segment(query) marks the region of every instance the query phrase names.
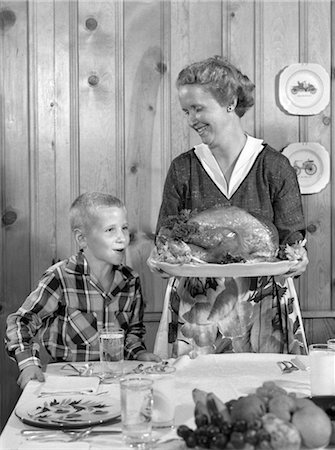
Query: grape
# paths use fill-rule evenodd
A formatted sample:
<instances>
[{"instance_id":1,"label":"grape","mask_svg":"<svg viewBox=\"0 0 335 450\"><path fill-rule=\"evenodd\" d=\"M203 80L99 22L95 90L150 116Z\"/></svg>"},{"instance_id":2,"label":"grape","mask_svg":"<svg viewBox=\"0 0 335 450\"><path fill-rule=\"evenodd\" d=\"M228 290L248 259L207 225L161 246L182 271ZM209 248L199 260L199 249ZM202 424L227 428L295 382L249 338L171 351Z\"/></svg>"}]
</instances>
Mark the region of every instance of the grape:
<instances>
[{"instance_id":1,"label":"grape","mask_svg":"<svg viewBox=\"0 0 335 450\"><path fill-rule=\"evenodd\" d=\"M246 431L244 435L244 439L246 443L249 443L253 445L256 445L258 441L259 440L257 435L257 431L253 429L250 429Z\"/></svg>"},{"instance_id":2,"label":"grape","mask_svg":"<svg viewBox=\"0 0 335 450\"><path fill-rule=\"evenodd\" d=\"M228 441L228 437L225 435L221 433L216 434L218 435L212 437L211 444L211 448L219 449L219 450L223 449L222 450L226 448L226 445Z\"/></svg>"},{"instance_id":3,"label":"grape","mask_svg":"<svg viewBox=\"0 0 335 450\"><path fill-rule=\"evenodd\" d=\"M226 435L230 435L230 434L232 430L232 425L229 423L225 421L224 420L221 424L220 429L222 433Z\"/></svg>"},{"instance_id":4,"label":"grape","mask_svg":"<svg viewBox=\"0 0 335 450\"><path fill-rule=\"evenodd\" d=\"M243 433L236 431L234 431L231 433L230 440L231 443L235 449L242 449L244 446L245 442Z\"/></svg>"},{"instance_id":5,"label":"grape","mask_svg":"<svg viewBox=\"0 0 335 450\"><path fill-rule=\"evenodd\" d=\"M203 414L199 414L195 416L195 422L197 426L197 427L201 427L201 426L209 424L208 423L208 419L207 415Z\"/></svg>"},{"instance_id":6,"label":"grape","mask_svg":"<svg viewBox=\"0 0 335 450\"><path fill-rule=\"evenodd\" d=\"M264 429L261 429L257 431L257 435L259 442L262 441L270 441L271 439L271 437L269 433Z\"/></svg>"},{"instance_id":7,"label":"grape","mask_svg":"<svg viewBox=\"0 0 335 450\"><path fill-rule=\"evenodd\" d=\"M220 433L220 431L219 427L216 426L212 424L207 428L207 435L211 438Z\"/></svg>"},{"instance_id":8,"label":"grape","mask_svg":"<svg viewBox=\"0 0 335 450\"><path fill-rule=\"evenodd\" d=\"M197 443L197 440L194 432L192 430L191 434L189 434L185 440L185 442L188 448L192 448L196 447Z\"/></svg>"},{"instance_id":9,"label":"grape","mask_svg":"<svg viewBox=\"0 0 335 450\"><path fill-rule=\"evenodd\" d=\"M242 432L242 433L246 431L247 429L247 422L244 420L237 420L233 425L233 431Z\"/></svg>"},{"instance_id":10,"label":"grape","mask_svg":"<svg viewBox=\"0 0 335 450\"><path fill-rule=\"evenodd\" d=\"M206 441L204 440L208 440L207 426L200 426L202 427L198 427L194 432L197 442L200 445ZM206 438L203 438L204 437Z\"/></svg>"},{"instance_id":11,"label":"grape","mask_svg":"<svg viewBox=\"0 0 335 450\"><path fill-rule=\"evenodd\" d=\"M258 443L257 448L259 450L271 450L272 448L271 443L267 440L263 440Z\"/></svg>"},{"instance_id":12,"label":"grape","mask_svg":"<svg viewBox=\"0 0 335 450\"><path fill-rule=\"evenodd\" d=\"M256 430L256 431L261 429L263 425L262 422L263 421L259 418L257 418L252 421L248 423L248 429L252 430Z\"/></svg>"},{"instance_id":13,"label":"grape","mask_svg":"<svg viewBox=\"0 0 335 450\"><path fill-rule=\"evenodd\" d=\"M210 426L206 425L205 425L198 427L195 431L195 432L197 436L200 435L207 435L208 427Z\"/></svg>"},{"instance_id":14,"label":"grape","mask_svg":"<svg viewBox=\"0 0 335 450\"><path fill-rule=\"evenodd\" d=\"M181 437L185 440L193 432L188 426L184 425L180 425L177 429L177 435Z\"/></svg>"},{"instance_id":15,"label":"grape","mask_svg":"<svg viewBox=\"0 0 335 450\"><path fill-rule=\"evenodd\" d=\"M210 443L211 441L210 437L206 434L201 434L197 436L197 442L201 447L208 448L210 447Z\"/></svg>"},{"instance_id":16,"label":"grape","mask_svg":"<svg viewBox=\"0 0 335 450\"><path fill-rule=\"evenodd\" d=\"M223 421L223 415L220 413L215 413L212 417L211 419L211 423L219 427L220 427Z\"/></svg>"}]
</instances>

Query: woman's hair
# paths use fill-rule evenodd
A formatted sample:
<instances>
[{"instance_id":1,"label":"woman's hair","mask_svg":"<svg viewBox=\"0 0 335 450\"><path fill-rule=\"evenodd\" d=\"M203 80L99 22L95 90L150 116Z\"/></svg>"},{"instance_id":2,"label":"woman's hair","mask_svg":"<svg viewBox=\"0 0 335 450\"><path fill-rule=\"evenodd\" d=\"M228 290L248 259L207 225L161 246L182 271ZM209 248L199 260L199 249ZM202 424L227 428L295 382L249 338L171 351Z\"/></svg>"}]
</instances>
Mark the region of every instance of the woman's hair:
<instances>
[{"instance_id":1,"label":"woman's hair","mask_svg":"<svg viewBox=\"0 0 335 450\"><path fill-rule=\"evenodd\" d=\"M254 98L253 93L255 86L246 75L244 75L234 66L227 60L219 56L214 56L202 61L191 64L184 68L179 74L176 83L177 88L189 84L196 84L200 85L206 90L211 93L221 106L233 104L236 98L237 103L235 109L236 114L241 118L245 113L254 103Z\"/></svg>"},{"instance_id":2,"label":"woman's hair","mask_svg":"<svg viewBox=\"0 0 335 450\"><path fill-rule=\"evenodd\" d=\"M70 222L72 231L76 229L80 229L86 231L91 228L92 220L94 220L96 215L99 208L104 207L112 207L125 208L124 203L119 199L109 194L104 193L100 192L87 192L78 196L73 202L70 208Z\"/></svg>"}]
</instances>

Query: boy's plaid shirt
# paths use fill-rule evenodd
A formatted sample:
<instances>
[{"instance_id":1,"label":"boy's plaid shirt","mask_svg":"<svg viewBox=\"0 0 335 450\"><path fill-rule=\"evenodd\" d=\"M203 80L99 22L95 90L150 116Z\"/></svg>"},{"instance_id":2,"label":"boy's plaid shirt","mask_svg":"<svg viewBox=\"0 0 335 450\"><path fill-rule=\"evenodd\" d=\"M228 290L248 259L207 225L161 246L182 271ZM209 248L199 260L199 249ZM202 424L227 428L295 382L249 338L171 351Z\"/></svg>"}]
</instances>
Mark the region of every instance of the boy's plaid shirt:
<instances>
[{"instance_id":1,"label":"boy's plaid shirt","mask_svg":"<svg viewBox=\"0 0 335 450\"><path fill-rule=\"evenodd\" d=\"M37 335L52 357L53 361L80 361L99 360L99 349L98 330L115 322L115 316L120 326L125 330L125 359L136 359L137 352L145 350L143 339L145 332L143 321L144 308L139 277L132 269L126 266L113 266L115 272L113 284L109 293L104 292L95 277L91 275L88 264L82 252L79 253L50 267L42 277L36 289L28 297L18 311L8 316L7 323L6 348L11 357L15 357L21 370L30 364L40 365L38 347L33 338Z\"/></svg>"}]
</instances>

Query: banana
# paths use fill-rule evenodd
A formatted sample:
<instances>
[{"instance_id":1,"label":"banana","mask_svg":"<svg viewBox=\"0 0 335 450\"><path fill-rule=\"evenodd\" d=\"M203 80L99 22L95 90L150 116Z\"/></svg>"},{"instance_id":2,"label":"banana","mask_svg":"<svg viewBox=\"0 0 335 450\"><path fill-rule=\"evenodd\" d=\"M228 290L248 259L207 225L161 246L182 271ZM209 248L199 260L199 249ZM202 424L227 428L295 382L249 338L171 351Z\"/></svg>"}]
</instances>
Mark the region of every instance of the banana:
<instances>
[{"instance_id":1,"label":"banana","mask_svg":"<svg viewBox=\"0 0 335 450\"><path fill-rule=\"evenodd\" d=\"M203 390L196 388L195 387L192 391L192 395L194 403L196 404L198 401L206 405L207 399L207 392Z\"/></svg>"},{"instance_id":2,"label":"banana","mask_svg":"<svg viewBox=\"0 0 335 450\"><path fill-rule=\"evenodd\" d=\"M210 422L210 417L211 417L206 404L202 403L201 401L197 401L195 404L194 415L195 417L199 416L203 416L203 415L207 416L208 422Z\"/></svg>"},{"instance_id":3,"label":"banana","mask_svg":"<svg viewBox=\"0 0 335 450\"><path fill-rule=\"evenodd\" d=\"M218 413L222 415L223 419L229 423L231 422L231 419L230 414L227 407L225 403L218 398L213 392L207 394L207 408L211 417Z\"/></svg>"},{"instance_id":4,"label":"banana","mask_svg":"<svg viewBox=\"0 0 335 450\"><path fill-rule=\"evenodd\" d=\"M195 404L195 408L194 412L195 416L201 415L205 415L208 417L209 421L215 414L220 413L225 421L229 423L231 422L231 417L226 404L222 401L212 392L209 393L203 390L196 388L195 387L192 391L193 400Z\"/></svg>"}]
</instances>

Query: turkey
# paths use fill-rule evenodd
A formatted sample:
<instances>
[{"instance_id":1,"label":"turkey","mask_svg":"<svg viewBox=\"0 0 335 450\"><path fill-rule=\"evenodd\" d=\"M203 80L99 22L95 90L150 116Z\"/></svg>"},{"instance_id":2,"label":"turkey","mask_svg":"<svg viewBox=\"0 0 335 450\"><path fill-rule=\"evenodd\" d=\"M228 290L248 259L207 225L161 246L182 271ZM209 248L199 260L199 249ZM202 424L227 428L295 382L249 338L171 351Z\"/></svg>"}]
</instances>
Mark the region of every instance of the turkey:
<instances>
[{"instance_id":1,"label":"turkey","mask_svg":"<svg viewBox=\"0 0 335 450\"><path fill-rule=\"evenodd\" d=\"M221 263L275 261L279 248L279 241L277 229L273 224L265 219L252 214L236 206L225 206L208 209L195 214L185 210L178 216L169 217L159 231L156 240L157 259L162 262L175 263L205 262L210 263Z\"/></svg>"}]
</instances>

